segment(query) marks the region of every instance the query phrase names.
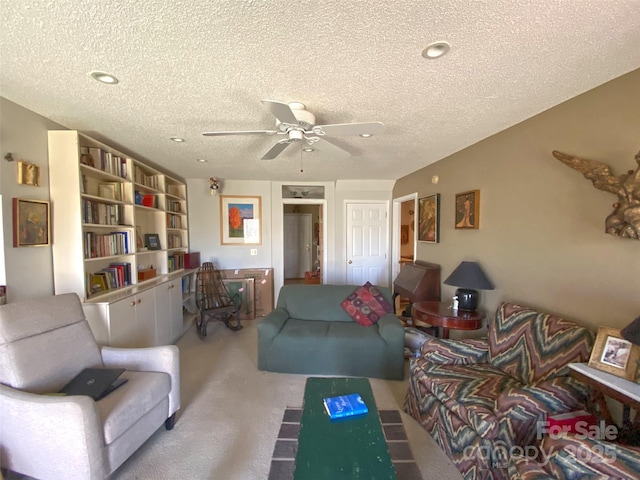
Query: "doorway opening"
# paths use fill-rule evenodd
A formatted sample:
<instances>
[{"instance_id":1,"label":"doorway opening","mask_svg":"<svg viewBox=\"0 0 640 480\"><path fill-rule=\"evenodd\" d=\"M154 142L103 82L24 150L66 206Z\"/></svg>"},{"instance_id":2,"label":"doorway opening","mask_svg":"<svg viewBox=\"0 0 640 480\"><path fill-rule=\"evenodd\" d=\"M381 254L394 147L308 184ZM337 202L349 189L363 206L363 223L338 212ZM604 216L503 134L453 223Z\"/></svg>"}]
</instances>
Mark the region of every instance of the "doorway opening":
<instances>
[{"instance_id":1,"label":"doorway opening","mask_svg":"<svg viewBox=\"0 0 640 480\"><path fill-rule=\"evenodd\" d=\"M322 284L322 205L316 204L283 204L284 284L294 284L298 283L309 284Z\"/></svg>"}]
</instances>

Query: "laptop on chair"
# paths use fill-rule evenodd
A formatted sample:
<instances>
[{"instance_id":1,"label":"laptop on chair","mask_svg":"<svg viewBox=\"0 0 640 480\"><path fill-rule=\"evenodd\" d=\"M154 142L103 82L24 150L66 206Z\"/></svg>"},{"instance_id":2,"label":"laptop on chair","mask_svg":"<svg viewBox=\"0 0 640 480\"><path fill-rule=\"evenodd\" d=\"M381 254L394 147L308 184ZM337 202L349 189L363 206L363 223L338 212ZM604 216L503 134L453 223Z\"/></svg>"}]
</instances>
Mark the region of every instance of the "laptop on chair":
<instances>
[{"instance_id":1,"label":"laptop on chair","mask_svg":"<svg viewBox=\"0 0 640 480\"><path fill-rule=\"evenodd\" d=\"M87 368L82 371L60 390L60 393L67 395L86 395L92 397L95 401L99 400L126 382L128 380L117 378L126 370L122 368Z\"/></svg>"}]
</instances>

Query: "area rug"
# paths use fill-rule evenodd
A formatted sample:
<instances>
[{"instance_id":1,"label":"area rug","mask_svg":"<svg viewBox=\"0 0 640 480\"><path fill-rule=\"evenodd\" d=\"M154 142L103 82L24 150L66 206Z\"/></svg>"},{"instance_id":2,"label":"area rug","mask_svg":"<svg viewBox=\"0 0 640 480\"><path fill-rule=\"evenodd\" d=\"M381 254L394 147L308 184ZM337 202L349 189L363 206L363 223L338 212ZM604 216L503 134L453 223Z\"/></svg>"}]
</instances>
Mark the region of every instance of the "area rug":
<instances>
[{"instance_id":1,"label":"area rug","mask_svg":"<svg viewBox=\"0 0 640 480\"><path fill-rule=\"evenodd\" d=\"M401 415L398 410L378 410L385 438L396 473L398 480L422 480L422 476L412 454L402 421ZM268 480L293 480L299 432L302 409L289 407L285 411L273 453Z\"/></svg>"}]
</instances>

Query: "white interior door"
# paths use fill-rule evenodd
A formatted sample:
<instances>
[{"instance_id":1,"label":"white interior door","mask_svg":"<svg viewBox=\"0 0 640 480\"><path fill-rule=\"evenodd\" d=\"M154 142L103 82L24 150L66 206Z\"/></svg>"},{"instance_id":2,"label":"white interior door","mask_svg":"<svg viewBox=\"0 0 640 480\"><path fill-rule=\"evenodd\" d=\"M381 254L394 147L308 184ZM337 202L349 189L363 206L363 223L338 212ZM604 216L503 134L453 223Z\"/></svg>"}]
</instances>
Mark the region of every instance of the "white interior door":
<instances>
[{"instance_id":1,"label":"white interior door","mask_svg":"<svg viewBox=\"0 0 640 480\"><path fill-rule=\"evenodd\" d=\"M368 281L375 285L389 286L388 273L389 264L388 255L388 225L387 204L381 203L348 203L346 215L347 249L346 255L347 267L347 284L361 285Z\"/></svg>"},{"instance_id":2,"label":"white interior door","mask_svg":"<svg viewBox=\"0 0 640 480\"><path fill-rule=\"evenodd\" d=\"M311 243L312 233L312 218L311 214L284 214L284 278L304 278L305 272L311 270L311 265L312 247Z\"/></svg>"}]
</instances>

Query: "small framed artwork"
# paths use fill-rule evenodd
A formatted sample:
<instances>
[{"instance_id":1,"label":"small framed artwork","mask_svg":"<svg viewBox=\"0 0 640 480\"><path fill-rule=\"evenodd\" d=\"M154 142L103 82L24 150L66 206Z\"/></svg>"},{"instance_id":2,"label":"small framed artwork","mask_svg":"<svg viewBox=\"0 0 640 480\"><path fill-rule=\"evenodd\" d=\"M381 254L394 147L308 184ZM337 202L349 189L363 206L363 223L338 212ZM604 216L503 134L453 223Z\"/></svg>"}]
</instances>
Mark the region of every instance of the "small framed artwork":
<instances>
[{"instance_id":1,"label":"small framed artwork","mask_svg":"<svg viewBox=\"0 0 640 480\"><path fill-rule=\"evenodd\" d=\"M33 164L28 163L21 160L17 163L18 171L18 183L21 184L33 186L39 186L40 176L40 170L38 166Z\"/></svg>"},{"instance_id":2,"label":"small framed artwork","mask_svg":"<svg viewBox=\"0 0 640 480\"><path fill-rule=\"evenodd\" d=\"M479 229L479 216L480 194L479 189L456 194L455 199L455 229Z\"/></svg>"},{"instance_id":3,"label":"small framed artwork","mask_svg":"<svg viewBox=\"0 0 640 480\"><path fill-rule=\"evenodd\" d=\"M220 198L220 219L221 245L261 245L261 197L257 196L242 196L222 195Z\"/></svg>"},{"instance_id":4,"label":"small framed artwork","mask_svg":"<svg viewBox=\"0 0 640 480\"><path fill-rule=\"evenodd\" d=\"M144 239L145 237L145 247L149 249L150 250L160 250L161 248L160 243L159 234L153 233L149 234L145 234Z\"/></svg>"},{"instance_id":5,"label":"small framed artwork","mask_svg":"<svg viewBox=\"0 0 640 480\"><path fill-rule=\"evenodd\" d=\"M604 327L599 327L598 332L589 361L589 366L627 379L633 381L636 373L638 359L640 356L640 348L634 345L622 337L619 329Z\"/></svg>"},{"instance_id":6,"label":"small framed artwork","mask_svg":"<svg viewBox=\"0 0 640 480\"><path fill-rule=\"evenodd\" d=\"M50 205L48 201L32 200L13 198L13 247L38 246L46 246L50 245Z\"/></svg>"},{"instance_id":7,"label":"small framed artwork","mask_svg":"<svg viewBox=\"0 0 640 480\"><path fill-rule=\"evenodd\" d=\"M439 236L440 194L435 194L429 196L423 197L418 200L418 241L433 243L439 243Z\"/></svg>"}]
</instances>

